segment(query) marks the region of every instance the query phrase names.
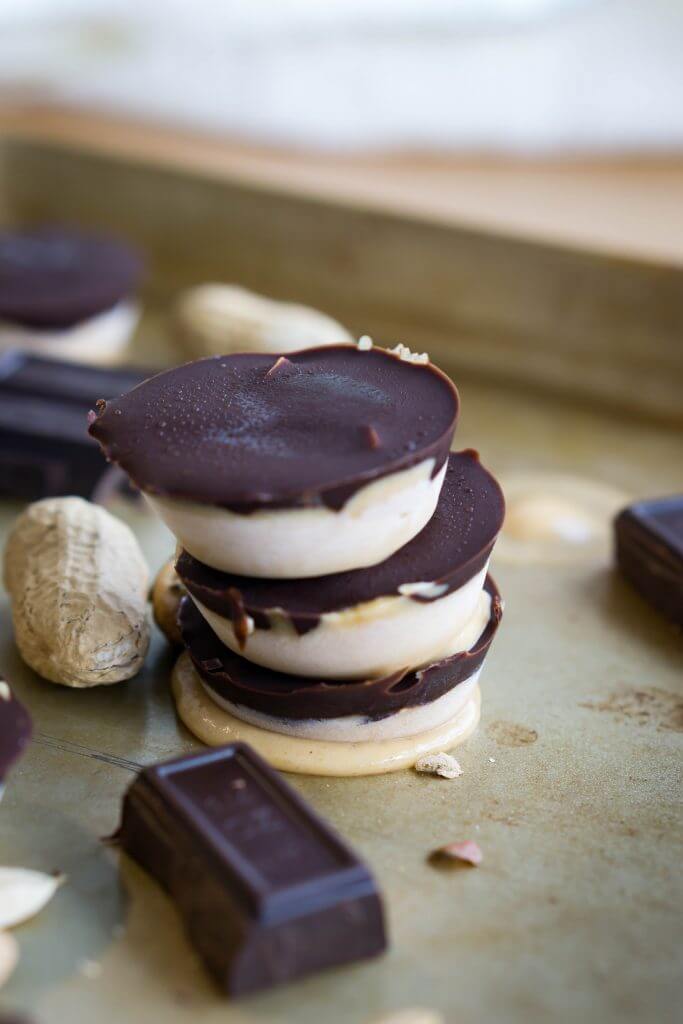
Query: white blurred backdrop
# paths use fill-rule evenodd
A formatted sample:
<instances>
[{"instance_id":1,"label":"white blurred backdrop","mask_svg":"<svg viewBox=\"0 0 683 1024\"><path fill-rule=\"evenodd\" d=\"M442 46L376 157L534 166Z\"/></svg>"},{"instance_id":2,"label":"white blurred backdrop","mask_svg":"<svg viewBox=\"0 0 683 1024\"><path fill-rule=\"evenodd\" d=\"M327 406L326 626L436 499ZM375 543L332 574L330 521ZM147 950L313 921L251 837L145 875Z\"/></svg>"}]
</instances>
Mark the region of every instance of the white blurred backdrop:
<instances>
[{"instance_id":1,"label":"white blurred backdrop","mask_svg":"<svg viewBox=\"0 0 683 1024\"><path fill-rule=\"evenodd\" d=\"M683 0L338 0L0 0L0 89L22 96L90 106L265 142L345 149L391 147L521 152L526 153L680 149L683 144Z\"/></svg>"}]
</instances>

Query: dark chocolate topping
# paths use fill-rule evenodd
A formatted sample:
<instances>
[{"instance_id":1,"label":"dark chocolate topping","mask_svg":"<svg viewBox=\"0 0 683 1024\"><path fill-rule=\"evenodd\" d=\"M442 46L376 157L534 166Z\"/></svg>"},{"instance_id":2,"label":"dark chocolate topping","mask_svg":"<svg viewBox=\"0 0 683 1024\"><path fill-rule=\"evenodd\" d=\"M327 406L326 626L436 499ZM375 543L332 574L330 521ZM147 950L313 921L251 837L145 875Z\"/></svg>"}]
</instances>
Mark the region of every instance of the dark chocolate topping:
<instances>
[{"instance_id":1,"label":"dark chocolate topping","mask_svg":"<svg viewBox=\"0 0 683 1024\"><path fill-rule=\"evenodd\" d=\"M482 664L495 634L502 615L500 596L492 577L487 577L485 588L492 598L491 616L487 627L472 648L417 671L402 670L385 677L364 681L319 680L294 676L263 668L234 653L218 639L189 598L183 598L179 616L183 638L196 670L207 686L219 696L231 702L283 719L326 719L358 714L372 720L384 718L404 708L432 702L471 676Z\"/></svg>"},{"instance_id":2,"label":"dark chocolate topping","mask_svg":"<svg viewBox=\"0 0 683 1024\"><path fill-rule=\"evenodd\" d=\"M431 520L415 538L385 561L372 567L307 579L291 580L272 580L244 577L223 573L206 566L183 550L177 562L177 571L189 592L210 609L227 618L232 618L236 592L241 594L244 609L253 618L257 628L269 628L268 610L275 609L289 616L300 634L315 627L323 614L349 608L382 596L396 595L403 584L422 582L442 583L445 588L439 597L460 587L480 571L488 559L503 521L504 501L499 485L480 462L477 453L468 450L449 455L448 468L436 510ZM415 601L429 598L412 595Z\"/></svg>"},{"instance_id":3,"label":"dark chocolate topping","mask_svg":"<svg viewBox=\"0 0 683 1024\"><path fill-rule=\"evenodd\" d=\"M458 409L457 392L448 378L433 366L408 363L383 350L359 351L353 344L306 350L282 356L250 353L207 358L159 374L116 401L103 404L90 428L109 460L118 463L143 491L220 506L244 513L260 508L326 505L337 510L365 483L433 457L435 474L446 459L454 432Z\"/></svg>"},{"instance_id":4,"label":"dark chocolate topping","mask_svg":"<svg viewBox=\"0 0 683 1024\"><path fill-rule=\"evenodd\" d=\"M382 907L375 881L365 865L343 841L280 776L248 746L240 743L188 756L143 770L126 794L118 837L122 846L167 889L177 905L189 937L219 984L230 994L239 995L276 985L319 970L379 954L386 946Z\"/></svg>"},{"instance_id":5,"label":"dark chocolate topping","mask_svg":"<svg viewBox=\"0 0 683 1024\"><path fill-rule=\"evenodd\" d=\"M32 722L29 713L20 701L15 698L10 688L9 697L5 693L6 681L0 676L0 785L4 779L13 763L20 757L30 738L32 731Z\"/></svg>"},{"instance_id":6,"label":"dark chocolate topping","mask_svg":"<svg viewBox=\"0 0 683 1024\"><path fill-rule=\"evenodd\" d=\"M0 232L0 319L29 327L61 329L69 327L110 308L135 290L141 271L141 263L136 254L124 244L113 239L53 228L45 228L22 232Z\"/></svg>"},{"instance_id":7,"label":"dark chocolate topping","mask_svg":"<svg viewBox=\"0 0 683 1024\"><path fill-rule=\"evenodd\" d=\"M637 503L621 511L615 521L616 552L617 562L622 573L649 603L668 619L683 628L683 494Z\"/></svg>"}]
</instances>

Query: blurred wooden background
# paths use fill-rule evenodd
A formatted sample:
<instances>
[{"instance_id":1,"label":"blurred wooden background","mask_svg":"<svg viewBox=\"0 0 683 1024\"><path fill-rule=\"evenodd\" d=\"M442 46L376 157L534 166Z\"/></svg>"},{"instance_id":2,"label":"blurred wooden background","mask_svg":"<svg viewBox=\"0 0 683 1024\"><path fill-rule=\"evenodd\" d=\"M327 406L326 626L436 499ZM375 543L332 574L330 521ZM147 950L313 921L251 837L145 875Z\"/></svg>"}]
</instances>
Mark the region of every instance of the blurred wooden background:
<instances>
[{"instance_id":1,"label":"blurred wooden background","mask_svg":"<svg viewBox=\"0 0 683 1024\"><path fill-rule=\"evenodd\" d=\"M0 131L74 144L114 154L178 166L290 190L433 219L443 223L473 225L513 235L683 266L683 153L644 158L636 155L601 159L578 155L572 159L521 160L501 156L499 160L446 155L406 153L341 155L261 147L98 113L31 104L6 97L0 104Z\"/></svg>"}]
</instances>

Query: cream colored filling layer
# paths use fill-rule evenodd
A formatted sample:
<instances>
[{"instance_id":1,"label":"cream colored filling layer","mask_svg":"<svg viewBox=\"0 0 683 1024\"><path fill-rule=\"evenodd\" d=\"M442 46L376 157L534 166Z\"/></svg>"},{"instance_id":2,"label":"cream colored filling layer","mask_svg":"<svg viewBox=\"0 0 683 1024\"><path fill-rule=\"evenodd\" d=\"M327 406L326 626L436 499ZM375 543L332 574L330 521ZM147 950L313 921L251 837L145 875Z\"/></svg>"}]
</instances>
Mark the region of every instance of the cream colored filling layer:
<instances>
[{"instance_id":1,"label":"cream colored filling layer","mask_svg":"<svg viewBox=\"0 0 683 1024\"><path fill-rule=\"evenodd\" d=\"M177 661L172 674L172 687L179 716L190 731L206 745L216 746L239 741L250 743L274 768L295 773L328 776L353 776L383 774L411 766L421 757L429 753L451 749L465 741L476 728L480 715L480 688L475 687L469 700L453 718L437 728L398 739L347 743L285 736L239 720L218 706L206 693L186 651Z\"/></svg>"},{"instance_id":2,"label":"cream colored filling layer","mask_svg":"<svg viewBox=\"0 0 683 1024\"><path fill-rule=\"evenodd\" d=\"M415 666L430 664L452 653L454 641L461 643L455 650L467 650L485 628L490 612L490 599L483 589L487 569L486 565L481 571L460 588L436 600L423 603L403 595L379 598L343 611L323 615L317 627L299 636L287 617L275 610L269 613L273 624L270 629L253 629L247 639L245 649L240 649L231 621L215 613L193 598L198 609L222 642L232 650L263 666L294 675L335 679L365 679L387 675L408 665ZM467 626L472 639L469 643L458 639Z\"/></svg>"},{"instance_id":3,"label":"cream colored filling layer","mask_svg":"<svg viewBox=\"0 0 683 1024\"><path fill-rule=\"evenodd\" d=\"M139 307L134 301L122 301L110 309L69 328L56 330L25 327L12 323L0 321L0 351L14 347L48 358L75 360L87 363L107 365L115 361L127 344L137 324L139 317Z\"/></svg>"},{"instance_id":4,"label":"cream colored filling layer","mask_svg":"<svg viewBox=\"0 0 683 1024\"><path fill-rule=\"evenodd\" d=\"M362 488L337 512L324 507L260 510L244 515L219 507L146 494L147 501L187 551L204 564L225 572L272 579L313 577L375 565L389 557L415 537L429 521L436 507L446 471L446 462L436 477L432 478L434 459L428 459L415 466L374 481Z\"/></svg>"},{"instance_id":5,"label":"cream colored filling layer","mask_svg":"<svg viewBox=\"0 0 683 1024\"><path fill-rule=\"evenodd\" d=\"M267 730L289 736L333 742L372 742L403 738L436 728L453 719L471 698L478 681L480 670L470 677L431 703L404 708L384 718L375 720L359 715L352 715L329 719L307 719L303 720L281 719L226 700L201 681L208 695L224 710L240 720Z\"/></svg>"}]
</instances>

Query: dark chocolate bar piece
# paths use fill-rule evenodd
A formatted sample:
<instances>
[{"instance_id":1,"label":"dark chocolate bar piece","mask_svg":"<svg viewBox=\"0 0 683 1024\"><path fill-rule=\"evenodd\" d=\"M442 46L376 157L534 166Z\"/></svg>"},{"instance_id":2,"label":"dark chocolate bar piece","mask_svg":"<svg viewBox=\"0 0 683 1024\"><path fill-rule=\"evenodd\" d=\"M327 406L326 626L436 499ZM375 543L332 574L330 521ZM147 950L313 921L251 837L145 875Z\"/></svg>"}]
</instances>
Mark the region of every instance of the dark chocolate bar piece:
<instances>
[{"instance_id":1,"label":"dark chocolate bar piece","mask_svg":"<svg viewBox=\"0 0 683 1024\"><path fill-rule=\"evenodd\" d=\"M191 941L222 988L230 995L241 995L280 984L322 969L374 956L386 949L382 904L374 878L353 852L283 779L247 745L239 743L183 757L142 771L125 796L119 838L122 847L164 886L177 904Z\"/></svg>"},{"instance_id":2,"label":"dark chocolate bar piece","mask_svg":"<svg viewBox=\"0 0 683 1024\"><path fill-rule=\"evenodd\" d=\"M639 502L621 511L615 521L616 558L619 569L645 600L671 622L683 628L683 494L664 498Z\"/></svg>"},{"instance_id":3,"label":"dark chocolate bar piece","mask_svg":"<svg viewBox=\"0 0 683 1024\"><path fill-rule=\"evenodd\" d=\"M31 500L67 494L91 498L107 467L98 446L88 434L88 413L100 398L113 397L135 386L150 374L143 370L102 369L69 362L36 357L13 350L0 356L0 496Z\"/></svg>"}]
</instances>

